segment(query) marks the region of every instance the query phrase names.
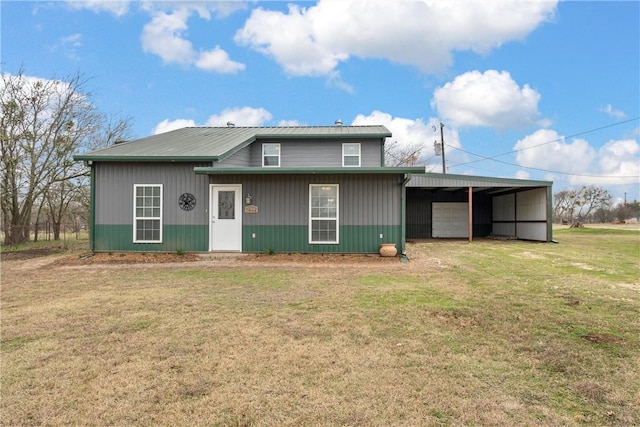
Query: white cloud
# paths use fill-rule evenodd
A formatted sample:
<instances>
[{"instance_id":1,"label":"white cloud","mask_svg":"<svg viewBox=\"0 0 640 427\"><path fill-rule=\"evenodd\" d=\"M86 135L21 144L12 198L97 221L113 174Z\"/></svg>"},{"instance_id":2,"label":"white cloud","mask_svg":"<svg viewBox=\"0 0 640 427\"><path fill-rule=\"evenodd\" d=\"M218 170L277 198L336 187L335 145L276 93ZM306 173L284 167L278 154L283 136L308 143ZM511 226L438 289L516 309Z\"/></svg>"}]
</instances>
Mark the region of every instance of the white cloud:
<instances>
[{"instance_id":1,"label":"white cloud","mask_svg":"<svg viewBox=\"0 0 640 427\"><path fill-rule=\"evenodd\" d=\"M196 126L194 120L188 119L179 119L171 121L167 119L165 119L156 126L153 130L152 134L154 135L163 133L182 128L188 127L192 127Z\"/></svg>"},{"instance_id":2,"label":"white cloud","mask_svg":"<svg viewBox=\"0 0 640 427\"><path fill-rule=\"evenodd\" d=\"M619 177L625 182L630 183L638 183L640 180L640 146L636 140L628 139L624 140L612 140L599 149L599 166L600 170L603 175Z\"/></svg>"},{"instance_id":3,"label":"white cloud","mask_svg":"<svg viewBox=\"0 0 640 427\"><path fill-rule=\"evenodd\" d=\"M195 12L203 19L211 19L211 9L204 3L195 3L191 8L191 2L184 3L176 3L176 8L169 10L149 10L152 15L151 21L144 26L141 38L143 49L158 56L166 63L174 63L189 66L195 66L206 71L211 71L221 73L235 73L245 69L245 65L231 60L227 52L217 46L210 50L197 51L191 42L184 35L188 29L188 20ZM168 4L161 3L159 4L165 6Z\"/></svg>"},{"instance_id":4,"label":"white cloud","mask_svg":"<svg viewBox=\"0 0 640 427\"><path fill-rule=\"evenodd\" d=\"M228 53L220 48L218 45L214 49L207 51L201 52L198 59L195 62L196 67L209 71L216 71L222 73L234 73L245 69L245 65L234 61L230 60Z\"/></svg>"},{"instance_id":5,"label":"white cloud","mask_svg":"<svg viewBox=\"0 0 640 427\"><path fill-rule=\"evenodd\" d=\"M206 123L206 126L226 126L227 122L231 122L240 127L263 126L272 119L272 114L267 110L263 108L243 107L238 108L231 108L223 110L219 115L214 115L210 116Z\"/></svg>"},{"instance_id":6,"label":"white cloud","mask_svg":"<svg viewBox=\"0 0 640 427\"><path fill-rule=\"evenodd\" d=\"M547 170L551 174L545 179L553 179L554 172L562 172L568 174L567 181L572 184L583 184L604 185L637 184L640 179L640 146L637 141L632 139L618 140L612 140L597 150L585 139L575 139L570 142L565 141L555 130L542 129L518 141L514 146L514 150L521 150L516 153L516 162L521 166ZM564 179L562 174L555 174L555 177L560 177Z\"/></svg>"},{"instance_id":7,"label":"white cloud","mask_svg":"<svg viewBox=\"0 0 640 427\"><path fill-rule=\"evenodd\" d=\"M130 1L126 0L66 0L69 6L75 9L87 9L96 12L107 12L119 17L128 13L130 4Z\"/></svg>"},{"instance_id":8,"label":"white cloud","mask_svg":"<svg viewBox=\"0 0 640 427\"><path fill-rule=\"evenodd\" d=\"M291 127L300 126L304 126L304 124L296 120L282 120L280 121L279 121L277 126L283 127L287 127L287 126Z\"/></svg>"},{"instance_id":9,"label":"white cloud","mask_svg":"<svg viewBox=\"0 0 640 427\"><path fill-rule=\"evenodd\" d=\"M521 87L514 81L509 72L503 71L489 70L483 73L473 71L457 76L454 80L435 90L431 105L436 108L440 116L450 124L457 127L480 126L492 127L501 129L523 127L536 124L539 116L538 105L541 97L539 93L532 89L526 84Z\"/></svg>"},{"instance_id":10,"label":"white cloud","mask_svg":"<svg viewBox=\"0 0 640 427\"><path fill-rule=\"evenodd\" d=\"M21 74L2 73L2 78L0 78L0 95L5 97L4 101L6 102L12 94L5 90L5 79L11 79L20 89L22 93L26 94L27 99L42 96L43 93L49 94L47 97L47 106L38 106L40 118L46 121L54 120L55 108L70 97L72 102L85 104L87 106L93 108L90 98L84 93L80 92L82 85L78 86L66 81L49 79Z\"/></svg>"},{"instance_id":11,"label":"white cloud","mask_svg":"<svg viewBox=\"0 0 640 427\"><path fill-rule=\"evenodd\" d=\"M188 8L196 11L201 18L210 19L213 13L222 18L230 15L236 11L241 9L245 9L247 5L244 1L224 1L206 2L199 0L190 1L182 0L173 0L175 1L163 0L158 1L150 0L145 0L133 2L129 0L66 0L67 4L74 9L85 9L90 10L96 13L107 12L119 17L129 13L131 3L138 5L141 10L148 12L159 10L172 10Z\"/></svg>"},{"instance_id":12,"label":"white cloud","mask_svg":"<svg viewBox=\"0 0 640 427\"><path fill-rule=\"evenodd\" d=\"M569 173L584 174L588 173L590 166L596 157L596 150L593 149L585 139L575 139L570 142L566 142L556 131L548 129L541 129L526 137L518 141L512 149L519 150L516 154L516 162L522 166Z\"/></svg>"},{"instance_id":13,"label":"white cloud","mask_svg":"<svg viewBox=\"0 0 640 427\"><path fill-rule=\"evenodd\" d=\"M224 18L239 10L246 9L247 5L246 2L238 0L226 1L213 1L191 0L145 0L140 3L142 10L152 13L158 11L169 11L181 9L189 9L195 11L200 18L208 20L214 15L219 18Z\"/></svg>"},{"instance_id":14,"label":"white cloud","mask_svg":"<svg viewBox=\"0 0 640 427\"><path fill-rule=\"evenodd\" d=\"M190 41L182 38L182 33L188 28L186 22L190 12L184 9L170 13L158 12L144 28L141 38L144 50L159 56L166 63L175 63L188 65L196 61L197 56Z\"/></svg>"},{"instance_id":15,"label":"white cloud","mask_svg":"<svg viewBox=\"0 0 640 427\"><path fill-rule=\"evenodd\" d=\"M433 147L435 141L440 141L440 132L439 121L435 118L431 118L426 122L421 118L413 119L394 117L387 113L377 110L366 116L361 114L356 116L352 123L353 126L364 125L384 125L391 131L392 137L386 141L386 145L397 144L400 149L408 147L414 147L419 145L423 147L420 160L421 164L425 164L430 168L437 172L441 172L441 157L435 157ZM446 146L460 148L460 140L457 130L445 127L444 130L444 137ZM460 152L450 150L446 152L447 158L456 161L461 161Z\"/></svg>"},{"instance_id":16,"label":"white cloud","mask_svg":"<svg viewBox=\"0 0 640 427\"><path fill-rule=\"evenodd\" d=\"M468 50L485 54L507 42L522 39L539 25L552 17L557 4L556 0L529 1L499 0L469 0L461 2L405 1L391 3L387 0L357 0L343 1L322 0L307 8L291 5L286 13L258 8L254 10L242 29L236 33L236 41L272 57L291 75L332 75L339 63L353 56L364 58L383 58L396 63L412 65L427 73L440 72L452 64L452 51Z\"/></svg>"},{"instance_id":17,"label":"white cloud","mask_svg":"<svg viewBox=\"0 0 640 427\"><path fill-rule=\"evenodd\" d=\"M83 35L79 33L75 33L62 37L59 42L52 47L52 51L56 52L60 52L65 55L69 58L75 60L81 59L78 52L83 45L82 38L83 40Z\"/></svg>"},{"instance_id":18,"label":"white cloud","mask_svg":"<svg viewBox=\"0 0 640 427\"><path fill-rule=\"evenodd\" d=\"M604 112L609 115L609 116L617 119L621 119L626 118L626 114L623 111L615 109L611 104L607 104L601 107L600 106L599 111Z\"/></svg>"},{"instance_id":19,"label":"white cloud","mask_svg":"<svg viewBox=\"0 0 640 427\"><path fill-rule=\"evenodd\" d=\"M334 51L329 47L318 42L313 32L314 23L312 18L315 14L295 5L290 5L288 15L277 11L270 11L259 8L254 10L243 28L237 32L235 40L241 44L249 45L258 51L273 57L290 75L331 75L339 62L348 58L348 54ZM315 11L315 6L310 9Z\"/></svg>"},{"instance_id":20,"label":"white cloud","mask_svg":"<svg viewBox=\"0 0 640 427\"><path fill-rule=\"evenodd\" d=\"M194 119L180 119L172 120L166 119L159 123L153 130L153 135L186 127L202 126L221 127L225 127L229 121L240 127L265 126L272 118L272 114L267 110L263 108L242 107L232 108L223 110L220 114L211 115L203 125L197 124Z\"/></svg>"},{"instance_id":21,"label":"white cloud","mask_svg":"<svg viewBox=\"0 0 640 427\"><path fill-rule=\"evenodd\" d=\"M74 48L78 48L82 46L82 34L76 33L77 34L72 34L68 36L63 37L61 40L62 44L69 47Z\"/></svg>"},{"instance_id":22,"label":"white cloud","mask_svg":"<svg viewBox=\"0 0 640 427\"><path fill-rule=\"evenodd\" d=\"M202 70L223 73L235 73L245 69L245 65L231 60L227 52L218 46L209 50L196 50L191 41L184 37L188 30L188 20L193 14L197 14L199 18L209 21L215 13L218 18L223 18L240 9L246 8L246 3L239 1L206 2L200 1L143 1L137 3L143 11L151 14L151 21L144 26L141 37L142 46L144 51L157 55L167 64L178 64L186 66L194 66ZM126 14L129 10L130 1L108 0L67 0L68 5L76 9L88 9L97 13L106 11L118 16Z\"/></svg>"}]
</instances>

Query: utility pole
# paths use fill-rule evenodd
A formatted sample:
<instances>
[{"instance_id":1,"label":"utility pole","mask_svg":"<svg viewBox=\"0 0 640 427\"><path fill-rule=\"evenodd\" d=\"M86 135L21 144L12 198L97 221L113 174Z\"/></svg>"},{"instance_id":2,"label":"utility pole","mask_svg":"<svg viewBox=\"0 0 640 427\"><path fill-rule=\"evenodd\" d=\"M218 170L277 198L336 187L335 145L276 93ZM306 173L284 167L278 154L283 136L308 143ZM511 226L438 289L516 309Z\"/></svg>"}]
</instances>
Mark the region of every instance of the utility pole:
<instances>
[{"instance_id":1,"label":"utility pole","mask_svg":"<svg viewBox=\"0 0 640 427\"><path fill-rule=\"evenodd\" d=\"M444 124L440 122L441 139L442 159L442 173L446 175L446 171L445 152L445 148L443 132Z\"/></svg>"}]
</instances>

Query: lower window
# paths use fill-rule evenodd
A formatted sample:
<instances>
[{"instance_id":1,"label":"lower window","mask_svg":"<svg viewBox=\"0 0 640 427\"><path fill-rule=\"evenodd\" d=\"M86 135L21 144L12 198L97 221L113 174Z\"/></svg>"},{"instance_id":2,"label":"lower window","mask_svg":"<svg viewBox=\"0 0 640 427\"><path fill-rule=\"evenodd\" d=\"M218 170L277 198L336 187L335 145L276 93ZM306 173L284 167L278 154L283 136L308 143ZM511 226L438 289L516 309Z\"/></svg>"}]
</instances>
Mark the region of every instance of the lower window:
<instances>
[{"instance_id":1,"label":"lower window","mask_svg":"<svg viewBox=\"0 0 640 427\"><path fill-rule=\"evenodd\" d=\"M310 197L309 242L314 244L331 243L339 243L339 221L338 217L339 207L339 186L336 184L311 184L309 193Z\"/></svg>"},{"instance_id":2,"label":"lower window","mask_svg":"<svg viewBox=\"0 0 640 427\"><path fill-rule=\"evenodd\" d=\"M148 185L144 185L134 184L134 216L133 239L134 243L162 243L162 184Z\"/></svg>"}]
</instances>

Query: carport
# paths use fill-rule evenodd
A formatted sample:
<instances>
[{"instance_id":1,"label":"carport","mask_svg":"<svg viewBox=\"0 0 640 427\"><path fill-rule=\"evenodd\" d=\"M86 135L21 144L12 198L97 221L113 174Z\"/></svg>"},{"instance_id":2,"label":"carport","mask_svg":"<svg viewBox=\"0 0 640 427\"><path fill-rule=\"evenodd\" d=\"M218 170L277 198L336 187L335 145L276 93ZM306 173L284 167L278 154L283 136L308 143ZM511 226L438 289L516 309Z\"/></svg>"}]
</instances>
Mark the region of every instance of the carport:
<instances>
[{"instance_id":1,"label":"carport","mask_svg":"<svg viewBox=\"0 0 640 427\"><path fill-rule=\"evenodd\" d=\"M406 189L406 239L454 238L464 238L470 241L475 237L491 237L550 242L552 238L552 182L460 175L427 173L412 175Z\"/></svg>"}]
</instances>

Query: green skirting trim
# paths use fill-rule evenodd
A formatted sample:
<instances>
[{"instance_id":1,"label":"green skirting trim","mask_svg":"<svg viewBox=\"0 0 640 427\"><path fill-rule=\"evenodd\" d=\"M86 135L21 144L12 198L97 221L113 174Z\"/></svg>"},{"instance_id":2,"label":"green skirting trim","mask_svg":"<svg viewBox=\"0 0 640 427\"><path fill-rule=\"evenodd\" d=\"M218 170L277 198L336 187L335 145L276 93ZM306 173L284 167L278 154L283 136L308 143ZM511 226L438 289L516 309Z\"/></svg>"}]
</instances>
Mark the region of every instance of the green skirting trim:
<instances>
[{"instance_id":1,"label":"green skirting trim","mask_svg":"<svg viewBox=\"0 0 640 427\"><path fill-rule=\"evenodd\" d=\"M119 251L154 252L174 252L178 251L193 252L203 252L208 251L208 226L196 225L163 225L163 242L158 244L152 243L133 243L133 225L96 225L94 228L94 241L95 246L94 250L98 252Z\"/></svg>"},{"instance_id":2,"label":"green skirting trim","mask_svg":"<svg viewBox=\"0 0 640 427\"><path fill-rule=\"evenodd\" d=\"M401 245L401 234L400 226L340 226L339 244L309 244L308 226L245 226L243 234L243 251L248 252L327 253L378 253L380 243L396 243L399 252ZM383 237L379 238L382 233Z\"/></svg>"},{"instance_id":3,"label":"green skirting trim","mask_svg":"<svg viewBox=\"0 0 640 427\"><path fill-rule=\"evenodd\" d=\"M243 226L243 252L330 253L377 253L381 243L396 243L399 253L401 249L401 227L397 226L340 226L339 244L308 244L308 226ZM163 243L133 243L133 234L132 225L96 225L94 231L95 252L119 251L126 252L207 252L209 247L209 230L207 225L163 225Z\"/></svg>"}]
</instances>

